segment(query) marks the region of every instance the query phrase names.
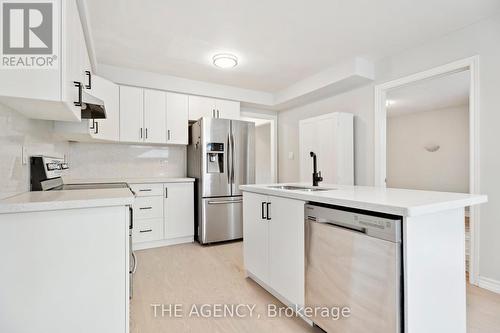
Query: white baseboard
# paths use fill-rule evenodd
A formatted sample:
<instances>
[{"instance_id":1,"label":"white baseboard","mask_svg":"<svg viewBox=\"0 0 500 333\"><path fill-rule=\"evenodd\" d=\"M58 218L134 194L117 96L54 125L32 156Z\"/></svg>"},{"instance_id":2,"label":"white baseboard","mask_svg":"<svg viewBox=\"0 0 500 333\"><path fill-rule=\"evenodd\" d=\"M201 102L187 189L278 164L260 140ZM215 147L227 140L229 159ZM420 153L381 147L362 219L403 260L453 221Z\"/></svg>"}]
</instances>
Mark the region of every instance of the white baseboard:
<instances>
[{"instance_id":1,"label":"white baseboard","mask_svg":"<svg viewBox=\"0 0 500 333\"><path fill-rule=\"evenodd\" d=\"M478 286L481 288L486 289L493 292L498 293L500 294L500 281L484 277L480 276L478 279Z\"/></svg>"},{"instance_id":2,"label":"white baseboard","mask_svg":"<svg viewBox=\"0 0 500 333\"><path fill-rule=\"evenodd\" d=\"M134 243L133 246L133 250L141 250L154 248L166 246L175 245L194 242L194 237L192 236L190 237L182 237L171 239L154 241L148 242Z\"/></svg>"}]
</instances>

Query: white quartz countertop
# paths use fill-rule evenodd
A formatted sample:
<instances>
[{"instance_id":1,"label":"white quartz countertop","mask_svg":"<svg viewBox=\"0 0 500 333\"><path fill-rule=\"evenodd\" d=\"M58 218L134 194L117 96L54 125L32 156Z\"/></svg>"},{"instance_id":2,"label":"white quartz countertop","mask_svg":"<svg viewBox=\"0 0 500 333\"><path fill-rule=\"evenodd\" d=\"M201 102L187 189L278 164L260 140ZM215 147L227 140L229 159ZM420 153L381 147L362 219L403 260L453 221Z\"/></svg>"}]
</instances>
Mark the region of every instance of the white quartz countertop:
<instances>
[{"instance_id":1,"label":"white quartz countertop","mask_svg":"<svg viewBox=\"0 0 500 333\"><path fill-rule=\"evenodd\" d=\"M433 213L441 211L475 205L487 202L487 195L479 195L456 193L412 190L359 186L352 186L321 184L320 187L329 188L333 190L324 191L308 192L297 190L287 190L270 188L269 186L287 185L311 187L312 184L300 183L286 184L246 185L239 186L241 190L244 191L289 198L311 202L316 202L378 212L403 216L415 216Z\"/></svg>"},{"instance_id":2,"label":"white quartz countertop","mask_svg":"<svg viewBox=\"0 0 500 333\"><path fill-rule=\"evenodd\" d=\"M48 191L27 192L6 199L0 200L0 214L60 210L86 208L98 207L121 206L131 205L134 201L134 196L130 190L126 188L114 188L112 189L96 189L74 190Z\"/></svg>"},{"instance_id":3,"label":"white quartz countertop","mask_svg":"<svg viewBox=\"0 0 500 333\"><path fill-rule=\"evenodd\" d=\"M64 183L67 184L95 183L113 183L124 182L129 184L152 183L180 183L193 182L196 180L193 178L182 178L160 177L138 178L79 178L75 178L63 177Z\"/></svg>"}]
</instances>

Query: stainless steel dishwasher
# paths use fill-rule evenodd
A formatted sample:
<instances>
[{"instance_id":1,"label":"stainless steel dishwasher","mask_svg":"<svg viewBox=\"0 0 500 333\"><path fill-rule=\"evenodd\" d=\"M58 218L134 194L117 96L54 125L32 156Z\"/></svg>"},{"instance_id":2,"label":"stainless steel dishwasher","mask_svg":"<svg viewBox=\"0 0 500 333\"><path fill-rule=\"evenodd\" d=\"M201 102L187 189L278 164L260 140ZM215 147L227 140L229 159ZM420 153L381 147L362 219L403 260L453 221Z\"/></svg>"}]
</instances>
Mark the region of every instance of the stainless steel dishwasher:
<instances>
[{"instance_id":1,"label":"stainless steel dishwasher","mask_svg":"<svg viewBox=\"0 0 500 333\"><path fill-rule=\"evenodd\" d=\"M310 319L319 327L329 333L398 333L403 332L402 273L401 218L351 209L311 204L306 204L305 209L305 302L307 307L350 307L350 317L335 320L330 316L326 317L317 315Z\"/></svg>"}]
</instances>

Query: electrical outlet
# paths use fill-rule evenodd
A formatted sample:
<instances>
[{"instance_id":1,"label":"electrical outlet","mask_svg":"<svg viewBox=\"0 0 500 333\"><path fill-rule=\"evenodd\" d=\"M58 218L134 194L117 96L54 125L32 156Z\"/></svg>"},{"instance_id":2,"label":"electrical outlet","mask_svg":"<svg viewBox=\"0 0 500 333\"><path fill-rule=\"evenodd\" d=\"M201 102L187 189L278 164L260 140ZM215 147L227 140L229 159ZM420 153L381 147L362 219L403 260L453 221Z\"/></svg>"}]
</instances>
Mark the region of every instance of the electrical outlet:
<instances>
[{"instance_id":1,"label":"electrical outlet","mask_svg":"<svg viewBox=\"0 0 500 333\"><path fill-rule=\"evenodd\" d=\"M22 146L22 165L27 165L28 163L28 155L27 148L24 146Z\"/></svg>"}]
</instances>

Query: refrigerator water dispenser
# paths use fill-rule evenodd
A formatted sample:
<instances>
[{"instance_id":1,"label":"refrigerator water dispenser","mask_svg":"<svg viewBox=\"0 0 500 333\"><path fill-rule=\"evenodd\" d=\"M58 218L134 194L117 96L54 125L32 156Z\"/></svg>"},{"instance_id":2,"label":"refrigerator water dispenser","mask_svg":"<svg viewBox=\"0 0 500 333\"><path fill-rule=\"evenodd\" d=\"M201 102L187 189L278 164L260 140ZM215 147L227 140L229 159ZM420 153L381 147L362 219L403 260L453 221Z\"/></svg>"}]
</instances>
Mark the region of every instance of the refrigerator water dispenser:
<instances>
[{"instance_id":1,"label":"refrigerator water dispenser","mask_svg":"<svg viewBox=\"0 0 500 333\"><path fill-rule=\"evenodd\" d=\"M207 164L206 168L208 173L224 173L224 143L208 143L207 148L208 152L207 153Z\"/></svg>"}]
</instances>

